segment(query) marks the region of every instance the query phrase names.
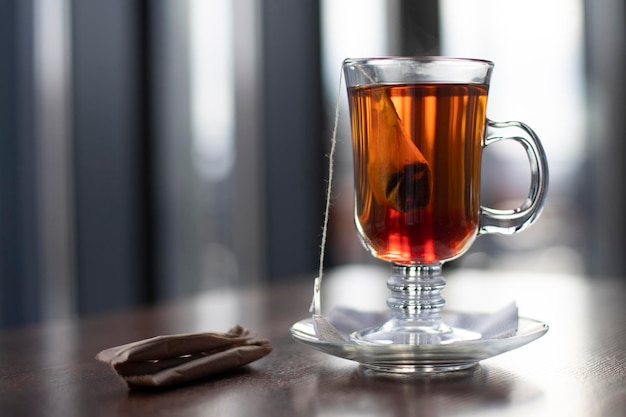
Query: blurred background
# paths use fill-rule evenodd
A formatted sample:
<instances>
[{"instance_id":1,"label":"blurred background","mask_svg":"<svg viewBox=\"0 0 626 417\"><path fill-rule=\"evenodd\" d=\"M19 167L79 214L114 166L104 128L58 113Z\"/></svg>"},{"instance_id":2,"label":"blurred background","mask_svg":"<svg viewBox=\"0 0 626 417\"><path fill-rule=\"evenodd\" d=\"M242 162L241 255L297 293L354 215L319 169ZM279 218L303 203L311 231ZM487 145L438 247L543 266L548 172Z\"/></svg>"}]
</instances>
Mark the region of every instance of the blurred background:
<instances>
[{"instance_id":1,"label":"blurred background","mask_svg":"<svg viewBox=\"0 0 626 417\"><path fill-rule=\"evenodd\" d=\"M591 277L624 276L626 228L623 212L626 147L621 125L626 114L626 1L558 0L385 0L0 0L0 328L150 304L222 286L259 285L284 280L312 280L317 270L327 181L328 155L343 58L388 55L444 55L490 59L495 62L488 113L493 120L521 120L532 126L543 140L551 167L550 190L544 213L535 226L517 236L479 238L470 252L449 267L587 274ZM337 155L326 267L375 262L358 243L352 220L352 166L346 97L342 84ZM483 204L510 209L520 204L528 192L529 174L525 154L517 145L492 145L483 156Z\"/></svg>"}]
</instances>

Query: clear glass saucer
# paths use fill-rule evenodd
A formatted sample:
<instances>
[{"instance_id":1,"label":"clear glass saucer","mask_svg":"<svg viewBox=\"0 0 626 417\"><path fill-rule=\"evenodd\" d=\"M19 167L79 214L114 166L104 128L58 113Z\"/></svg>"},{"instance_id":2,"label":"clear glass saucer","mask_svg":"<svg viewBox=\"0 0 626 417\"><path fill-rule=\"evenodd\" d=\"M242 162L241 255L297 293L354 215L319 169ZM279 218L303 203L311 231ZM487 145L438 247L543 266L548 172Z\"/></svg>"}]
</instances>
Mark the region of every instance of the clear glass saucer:
<instances>
[{"instance_id":1,"label":"clear glass saucer","mask_svg":"<svg viewBox=\"0 0 626 417\"><path fill-rule=\"evenodd\" d=\"M417 345L400 344L382 345L360 344L353 341L339 342L321 340L316 334L312 318L308 318L293 324L290 330L292 336L295 340L325 353L338 357L358 362L364 366L379 371L406 374L426 374L467 369L475 366L478 362L515 349L534 341L546 333L549 325L536 320L519 317L517 330L514 335L474 340L468 340L445 344L433 345L429 344Z\"/></svg>"}]
</instances>

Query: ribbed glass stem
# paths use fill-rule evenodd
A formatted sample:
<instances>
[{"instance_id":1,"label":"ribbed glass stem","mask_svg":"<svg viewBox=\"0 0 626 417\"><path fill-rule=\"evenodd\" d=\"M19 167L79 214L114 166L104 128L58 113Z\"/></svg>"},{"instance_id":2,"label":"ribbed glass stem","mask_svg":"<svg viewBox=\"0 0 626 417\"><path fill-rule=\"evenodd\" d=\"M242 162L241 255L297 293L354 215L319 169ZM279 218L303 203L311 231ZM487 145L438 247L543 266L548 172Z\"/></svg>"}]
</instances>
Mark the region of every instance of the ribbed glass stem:
<instances>
[{"instance_id":1,"label":"ribbed glass stem","mask_svg":"<svg viewBox=\"0 0 626 417\"><path fill-rule=\"evenodd\" d=\"M441 321L441 311L446 302L440 293L447 283L441 274L441 264L427 265L397 265L393 264L392 273L386 284L391 291L391 295L387 301L393 318L398 321L407 323L405 325L411 327L438 327Z\"/></svg>"},{"instance_id":2,"label":"ribbed glass stem","mask_svg":"<svg viewBox=\"0 0 626 417\"><path fill-rule=\"evenodd\" d=\"M352 334L350 338L358 343L380 345L396 344L403 345L435 345L454 342L461 340L475 340L480 338L480 334L475 332L453 328L444 323L442 319L442 310L446 302L441 294L446 284L445 280L441 274L441 264L423 265L402 265L394 264L387 284L392 293L386 301L392 313L390 319L379 327L365 329Z\"/></svg>"}]
</instances>

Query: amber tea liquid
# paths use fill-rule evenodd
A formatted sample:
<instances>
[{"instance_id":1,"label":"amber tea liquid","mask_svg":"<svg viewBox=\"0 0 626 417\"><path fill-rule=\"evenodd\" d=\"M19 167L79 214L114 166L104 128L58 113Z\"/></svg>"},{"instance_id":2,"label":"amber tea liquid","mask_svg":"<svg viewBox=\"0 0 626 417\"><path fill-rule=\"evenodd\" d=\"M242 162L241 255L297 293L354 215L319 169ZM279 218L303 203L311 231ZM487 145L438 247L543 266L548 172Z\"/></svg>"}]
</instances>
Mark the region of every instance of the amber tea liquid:
<instances>
[{"instance_id":1,"label":"amber tea liquid","mask_svg":"<svg viewBox=\"0 0 626 417\"><path fill-rule=\"evenodd\" d=\"M479 218L479 201L481 149L486 120L487 86L479 84L392 84L349 88L353 141L356 196L356 221L359 234L367 248L378 258L401 264L429 264L453 259L463 253L476 236Z\"/></svg>"}]
</instances>

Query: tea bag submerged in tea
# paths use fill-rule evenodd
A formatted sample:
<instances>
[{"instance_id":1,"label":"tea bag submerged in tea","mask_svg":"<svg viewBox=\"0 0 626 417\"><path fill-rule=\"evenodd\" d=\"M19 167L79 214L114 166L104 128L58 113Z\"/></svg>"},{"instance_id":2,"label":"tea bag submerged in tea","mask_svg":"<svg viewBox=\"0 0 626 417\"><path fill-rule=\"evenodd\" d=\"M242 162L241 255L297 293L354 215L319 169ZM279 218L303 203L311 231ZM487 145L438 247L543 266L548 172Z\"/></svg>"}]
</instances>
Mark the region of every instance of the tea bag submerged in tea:
<instances>
[{"instance_id":1,"label":"tea bag submerged in tea","mask_svg":"<svg viewBox=\"0 0 626 417\"><path fill-rule=\"evenodd\" d=\"M386 203L396 210L402 212L407 212L422 208L429 204L432 186L432 176L428 162L404 130L399 116L393 103L386 90L375 88L372 92L372 127L371 132L377 136L370 139L368 144L370 157L367 168L369 180L374 196L379 203Z\"/></svg>"},{"instance_id":2,"label":"tea bag submerged in tea","mask_svg":"<svg viewBox=\"0 0 626 417\"><path fill-rule=\"evenodd\" d=\"M268 354L272 350L269 341L256 338L256 333L237 325L226 333L214 332L159 336L103 350L95 357L100 361L110 364L130 387L147 386L169 386L186 382L222 372L248 364Z\"/></svg>"}]
</instances>

